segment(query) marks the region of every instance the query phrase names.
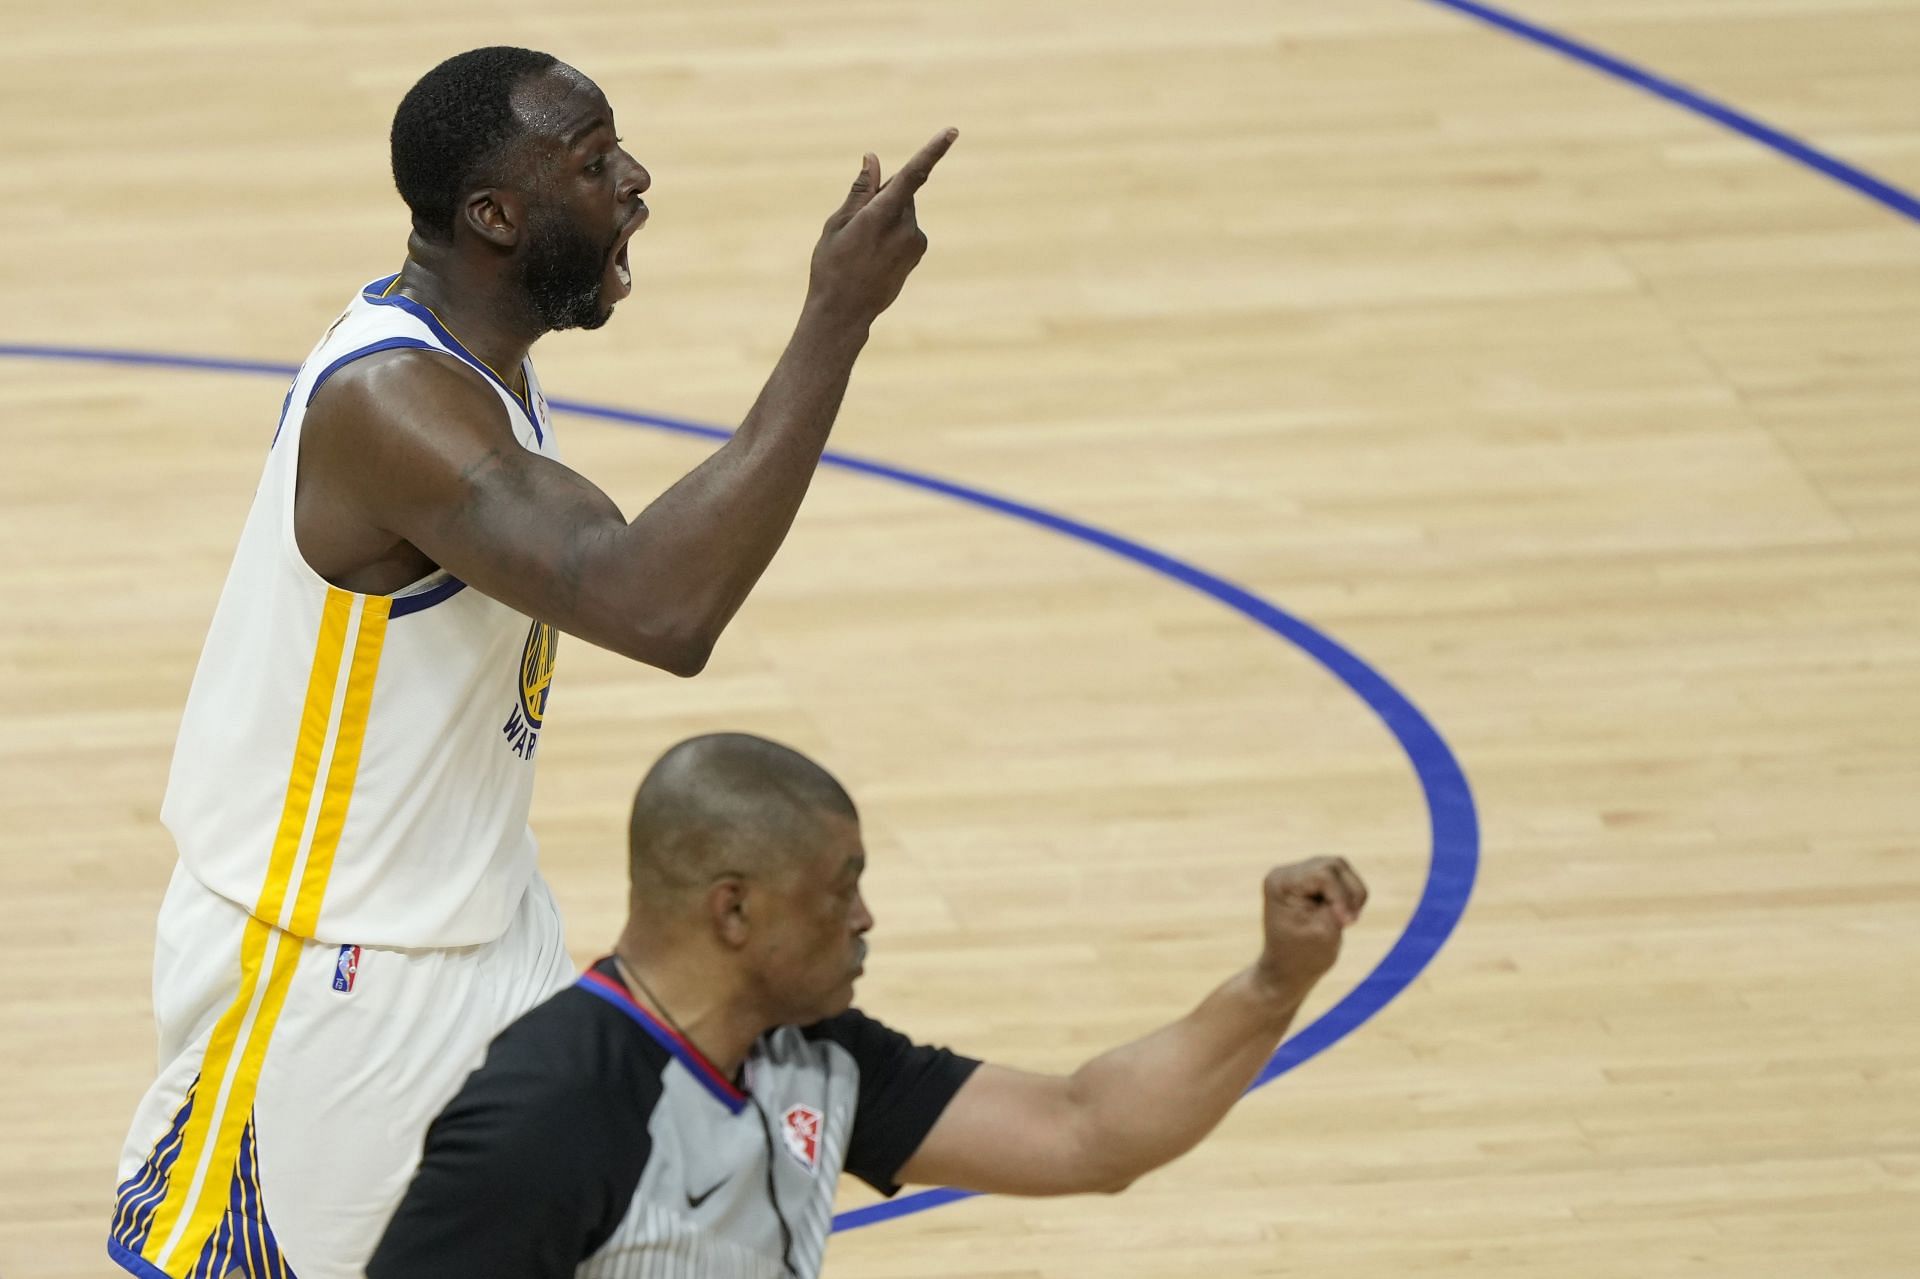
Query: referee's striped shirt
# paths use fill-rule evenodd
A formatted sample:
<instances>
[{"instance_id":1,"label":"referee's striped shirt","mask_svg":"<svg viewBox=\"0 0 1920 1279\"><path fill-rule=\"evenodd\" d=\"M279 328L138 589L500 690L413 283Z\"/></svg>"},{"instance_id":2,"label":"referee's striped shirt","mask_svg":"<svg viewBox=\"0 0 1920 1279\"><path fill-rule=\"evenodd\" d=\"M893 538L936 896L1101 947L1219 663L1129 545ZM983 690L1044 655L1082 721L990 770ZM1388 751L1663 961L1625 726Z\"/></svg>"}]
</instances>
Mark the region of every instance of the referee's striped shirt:
<instances>
[{"instance_id":1,"label":"referee's striped shirt","mask_svg":"<svg viewBox=\"0 0 1920 1279\"><path fill-rule=\"evenodd\" d=\"M368 1268L368 1279L810 1279L818 1274L831 1221L835 1184L843 1168L890 1195L899 1189L893 1179L978 1063L944 1049L921 1046L855 1010L812 1026L779 1028L757 1041L737 1079L727 1080L693 1047L631 999L610 960L602 960L577 982L509 1027L428 1132L422 1164Z\"/></svg>"}]
</instances>

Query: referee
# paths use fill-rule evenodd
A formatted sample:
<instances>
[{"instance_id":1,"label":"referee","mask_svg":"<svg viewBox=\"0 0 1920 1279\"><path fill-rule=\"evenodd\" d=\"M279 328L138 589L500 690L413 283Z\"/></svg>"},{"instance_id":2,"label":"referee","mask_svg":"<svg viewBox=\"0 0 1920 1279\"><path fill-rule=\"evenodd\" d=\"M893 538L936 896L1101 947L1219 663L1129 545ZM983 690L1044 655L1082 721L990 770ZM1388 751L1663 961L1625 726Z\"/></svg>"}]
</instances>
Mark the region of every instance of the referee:
<instances>
[{"instance_id":1,"label":"referee","mask_svg":"<svg viewBox=\"0 0 1920 1279\"><path fill-rule=\"evenodd\" d=\"M890 1196L908 1181L1027 1196L1117 1190L1190 1149L1218 1123L1274 1049L1310 988L1330 967L1367 891L1342 859L1319 859L1273 869L1265 878L1263 953L1181 1019L1089 1061L1068 1077L1025 1073L918 1044L850 1007L873 921L859 890L865 860L854 802L821 766L784 746L743 734L697 737L668 750L639 786L630 823L630 915L613 953L506 1030L427 1133L422 1163L368 1268L369 1279L683 1279L809 1279L819 1273L839 1174L847 1170Z\"/></svg>"}]
</instances>

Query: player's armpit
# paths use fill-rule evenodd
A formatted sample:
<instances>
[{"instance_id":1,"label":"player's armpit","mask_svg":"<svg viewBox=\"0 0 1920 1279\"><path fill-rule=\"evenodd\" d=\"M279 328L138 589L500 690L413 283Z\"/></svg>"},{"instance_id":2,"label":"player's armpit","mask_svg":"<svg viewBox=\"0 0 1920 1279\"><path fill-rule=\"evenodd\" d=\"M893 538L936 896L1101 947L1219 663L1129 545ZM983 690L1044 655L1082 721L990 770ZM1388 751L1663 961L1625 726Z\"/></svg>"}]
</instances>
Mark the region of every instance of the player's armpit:
<instances>
[{"instance_id":1,"label":"player's armpit","mask_svg":"<svg viewBox=\"0 0 1920 1279\"><path fill-rule=\"evenodd\" d=\"M1038 1196L1122 1190L1132 1178L1123 1171L1103 1164L1099 1136L1090 1129L1092 1111L1076 1096L1074 1080L983 1063L958 1091L921 1144L897 1174L902 1183L952 1186L981 1192Z\"/></svg>"},{"instance_id":2,"label":"player's armpit","mask_svg":"<svg viewBox=\"0 0 1920 1279\"><path fill-rule=\"evenodd\" d=\"M692 674L703 665L719 628L711 621L720 606L673 564L671 538L638 536L609 497L572 469L520 446L496 393L463 365L438 353L404 350L367 357L330 378L309 408L301 436L301 513L312 503L373 540L404 541L468 585L516 609L591 642L678 674Z\"/></svg>"}]
</instances>

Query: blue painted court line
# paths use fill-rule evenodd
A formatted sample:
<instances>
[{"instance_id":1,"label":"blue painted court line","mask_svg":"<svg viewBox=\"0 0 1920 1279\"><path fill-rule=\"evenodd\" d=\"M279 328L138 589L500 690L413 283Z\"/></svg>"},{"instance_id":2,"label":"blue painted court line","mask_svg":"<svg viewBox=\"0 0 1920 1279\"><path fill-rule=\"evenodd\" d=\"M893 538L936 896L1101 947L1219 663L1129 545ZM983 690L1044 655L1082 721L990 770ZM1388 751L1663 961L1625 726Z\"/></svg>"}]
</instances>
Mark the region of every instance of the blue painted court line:
<instances>
[{"instance_id":1,"label":"blue painted court line","mask_svg":"<svg viewBox=\"0 0 1920 1279\"><path fill-rule=\"evenodd\" d=\"M298 372L298 366L279 363L180 354L64 347L33 344L0 344L0 357L116 364L190 370L283 376L291 378Z\"/></svg>"},{"instance_id":2,"label":"blue painted court line","mask_svg":"<svg viewBox=\"0 0 1920 1279\"><path fill-rule=\"evenodd\" d=\"M1422 972L1442 948L1467 907L1477 870L1479 849L1478 823L1470 788L1458 763L1436 729L1384 676L1332 639L1251 592L1184 561L1114 533L983 490L864 458L829 450L822 464L963 501L1093 545L1207 596L1306 652L1349 688L1384 722L1412 763L1428 808L1431 844L1427 879L1407 928L1380 963L1337 1004L1282 1045L1252 1085L1255 1089L1341 1041L1382 1009ZM0 346L0 357L75 361L292 377L296 369L281 364L126 351L17 344ZM729 429L683 419L570 400L549 400L552 411L714 440L728 438ZM972 1193L942 1187L910 1194L836 1215L835 1231L854 1229L973 1197Z\"/></svg>"},{"instance_id":3,"label":"blue painted court line","mask_svg":"<svg viewBox=\"0 0 1920 1279\"><path fill-rule=\"evenodd\" d=\"M959 500L1080 540L1198 591L1306 652L1365 702L1390 730L1413 766L1428 809L1431 840L1427 881L1407 927L1382 961L1344 998L1281 1045L1253 1083L1255 1089L1329 1048L1360 1027L1413 982L1443 946L1466 909L1477 873L1479 842L1477 814L1464 772L1435 727L1385 677L1331 638L1246 589L1181 560L1114 533L977 488L844 453L829 452L826 464ZM969 1192L943 1188L916 1192L836 1215L835 1230L851 1230L974 1196ZM551 407L577 414L715 439L726 438L727 430L685 420L569 401L550 400Z\"/></svg>"},{"instance_id":4,"label":"blue painted court line","mask_svg":"<svg viewBox=\"0 0 1920 1279\"><path fill-rule=\"evenodd\" d=\"M1896 186L1729 105L1605 51L1475 0L1428 0L1571 59L1655 95L1744 136L1843 185L1909 219L1920 222L1920 199Z\"/></svg>"},{"instance_id":5,"label":"blue painted court line","mask_svg":"<svg viewBox=\"0 0 1920 1279\"><path fill-rule=\"evenodd\" d=\"M1365 701L1392 731L1415 768L1428 806L1432 844L1428 878L1408 927L1381 962L1341 1001L1282 1045L1252 1085L1257 1088L1334 1045L1371 1018L1425 969L1449 937L1470 900L1479 858L1478 819L1465 775L1436 728L1382 676L1333 640L1247 591L1179 560L1103 530L977 489L845 454L828 452L825 465L891 480L967 502L1080 539L1200 591L1309 653ZM1909 218L1920 222L1920 199L1739 110L1603 51L1474 0L1429 0L1622 80L1735 131ZM0 357L79 361L293 376L292 365L196 356L14 344L0 346ZM730 431L688 420L557 399L549 405L557 411L717 440ZM835 1230L849 1230L972 1197L971 1193L941 1187L836 1215Z\"/></svg>"}]
</instances>

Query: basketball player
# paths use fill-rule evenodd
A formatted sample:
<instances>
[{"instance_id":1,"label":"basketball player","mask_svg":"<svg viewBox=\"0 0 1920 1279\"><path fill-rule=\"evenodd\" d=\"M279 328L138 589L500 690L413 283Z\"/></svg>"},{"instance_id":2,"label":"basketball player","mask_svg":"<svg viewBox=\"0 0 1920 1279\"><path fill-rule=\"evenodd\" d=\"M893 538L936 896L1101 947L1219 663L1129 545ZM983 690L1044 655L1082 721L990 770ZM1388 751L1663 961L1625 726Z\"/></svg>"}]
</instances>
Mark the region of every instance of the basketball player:
<instances>
[{"instance_id":1,"label":"basketball player","mask_svg":"<svg viewBox=\"0 0 1920 1279\"><path fill-rule=\"evenodd\" d=\"M631 521L597 488L557 460L554 427L527 351L546 331L601 325L631 289L630 240L646 223L649 174L621 145L609 102L590 80L544 53L493 47L459 55L431 71L402 100L392 126L393 175L413 217L405 268L366 287L325 333L290 389L187 702L162 813L181 857L158 918L154 988L161 1066L124 1146L108 1251L140 1276L356 1277L407 1181L425 1128L501 1027L574 977L527 822L533 767L548 706L559 630L685 677L695 674L779 546L808 486L861 346L924 252L913 196L956 136L944 131L885 183L871 154L814 249L809 287L793 337L736 436Z\"/></svg>"},{"instance_id":2,"label":"basketball player","mask_svg":"<svg viewBox=\"0 0 1920 1279\"><path fill-rule=\"evenodd\" d=\"M626 1276L811 1279L820 1269L838 1175L846 1169L890 1195L909 1182L1029 1196L1115 1190L1188 1151L1213 1129L1263 1065L1365 905L1367 889L1343 859L1319 859L1273 869L1264 880L1264 944L1258 961L1228 979L1185 1017L1059 1077L1021 1072L917 1044L849 1006L873 921L859 889L866 860L854 805L836 781L809 758L754 736L715 735L680 743L653 767L636 795L629 834L630 915L612 955L504 1032L429 1132L422 1164L369 1267L369 1279L608 1279Z\"/></svg>"}]
</instances>

